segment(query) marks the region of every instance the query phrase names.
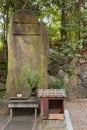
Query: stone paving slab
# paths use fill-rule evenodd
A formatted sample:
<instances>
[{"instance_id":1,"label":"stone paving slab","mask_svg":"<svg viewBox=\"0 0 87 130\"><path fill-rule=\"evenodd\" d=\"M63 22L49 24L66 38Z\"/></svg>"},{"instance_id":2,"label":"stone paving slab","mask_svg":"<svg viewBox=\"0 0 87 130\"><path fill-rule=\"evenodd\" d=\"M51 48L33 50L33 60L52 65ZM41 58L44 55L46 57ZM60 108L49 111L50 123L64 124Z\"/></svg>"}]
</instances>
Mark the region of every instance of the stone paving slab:
<instances>
[{"instance_id":1,"label":"stone paving slab","mask_svg":"<svg viewBox=\"0 0 87 130\"><path fill-rule=\"evenodd\" d=\"M34 116L35 115L29 116L30 115L24 116L25 115L18 116L14 116L10 121L10 117L9 120L8 119L7 124L6 121L4 121L5 119L5 117L0 118L1 122L3 122L3 123L5 127L2 127L5 129L0 129L0 130L74 130L72 129L71 129L70 120L69 114L67 110L65 112L65 120L44 120L40 117L38 117L35 121ZM65 128L67 127L68 129Z\"/></svg>"},{"instance_id":2,"label":"stone paving slab","mask_svg":"<svg viewBox=\"0 0 87 130\"><path fill-rule=\"evenodd\" d=\"M66 128L65 121L63 120L43 120L40 118L38 118L36 122L36 124L34 130L65 130Z\"/></svg>"},{"instance_id":3,"label":"stone paving slab","mask_svg":"<svg viewBox=\"0 0 87 130\"><path fill-rule=\"evenodd\" d=\"M65 121L57 120L42 120L42 118L40 117L37 118L37 120L34 120L34 116L14 116L11 121L9 121L5 128L3 130L67 130L65 129L66 125L65 127ZM7 122L2 122L5 123ZM3 129L0 129L1 130Z\"/></svg>"},{"instance_id":4,"label":"stone paving slab","mask_svg":"<svg viewBox=\"0 0 87 130\"><path fill-rule=\"evenodd\" d=\"M0 115L0 130L2 130L2 129L7 122L8 122L9 118L9 116L7 115Z\"/></svg>"},{"instance_id":5,"label":"stone paving slab","mask_svg":"<svg viewBox=\"0 0 87 130\"><path fill-rule=\"evenodd\" d=\"M11 121L11 123L10 121L4 130L32 130L33 122L31 121L17 121L19 122L15 121Z\"/></svg>"},{"instance_id":6,"label":"stone paving slab","mask_svg":"<svg viewBox=\"0 0 87 130\"><path fill-rule=\"evenodd\" d=\"M34 122L34 117L30 116L17 116L13 117L13 118L7 125L4 129L5 130L32 130L32 129Z\"/></svg>"}]
</instances>

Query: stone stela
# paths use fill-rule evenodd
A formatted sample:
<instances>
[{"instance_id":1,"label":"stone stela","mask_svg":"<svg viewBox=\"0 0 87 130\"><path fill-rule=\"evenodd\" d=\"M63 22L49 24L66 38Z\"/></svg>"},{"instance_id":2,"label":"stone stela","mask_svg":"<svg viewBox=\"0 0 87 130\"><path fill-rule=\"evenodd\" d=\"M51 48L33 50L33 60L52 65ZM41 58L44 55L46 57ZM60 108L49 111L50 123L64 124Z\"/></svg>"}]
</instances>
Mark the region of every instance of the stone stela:
<instances>
[{"instance_id":1,"label":"stone stela","mask_svg":"<svg viewBox=\"0 0 87 130\"><path fill-rule=\"evenodd\" d=\"M17 93L21 93L24 95L22 96L27 96L29 92L26 86L27 86L26 81L26 77L25 75L29 69L32 71L37 71L39 72L41 76L41 80L40 87L45 88L48 86L47 77L48 56L48 37L46 31L42 25L37 19L36 17L31 11L27 10L23 9L25 10L19 10L13 14L11 19L9 27L8 42L8 73L6 87L6 93L7 97L17 96L16 95Z\"/></svg>"}]
</instances>

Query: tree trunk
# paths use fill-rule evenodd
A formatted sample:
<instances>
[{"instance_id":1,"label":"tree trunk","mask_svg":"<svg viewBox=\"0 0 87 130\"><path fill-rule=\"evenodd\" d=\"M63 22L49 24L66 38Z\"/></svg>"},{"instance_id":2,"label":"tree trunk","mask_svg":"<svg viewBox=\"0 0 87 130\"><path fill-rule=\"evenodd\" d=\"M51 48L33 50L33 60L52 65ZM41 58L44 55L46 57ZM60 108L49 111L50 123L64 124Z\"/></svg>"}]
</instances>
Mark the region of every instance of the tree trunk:
<instances>
[{"instance_id":1,"label":"tree trunk","mask_svg":"<svg viewBox=\"0 0 87 130\"><path fill-rule=\"evenodd\" d=\"M61 41L63 41L67 39L67 32L65 28L66 20L66 16L65 7L65 3L62 2L62 6L61 19L61 28L62 26L61 31Z\"/></svg>"}]
</instances>

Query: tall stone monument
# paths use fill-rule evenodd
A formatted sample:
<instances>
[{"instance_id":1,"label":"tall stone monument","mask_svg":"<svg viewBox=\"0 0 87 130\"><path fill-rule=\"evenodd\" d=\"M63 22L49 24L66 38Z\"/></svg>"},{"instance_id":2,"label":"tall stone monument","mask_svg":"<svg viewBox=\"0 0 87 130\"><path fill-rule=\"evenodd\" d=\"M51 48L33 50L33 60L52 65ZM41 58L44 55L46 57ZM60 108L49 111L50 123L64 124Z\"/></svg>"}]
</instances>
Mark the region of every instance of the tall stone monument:
<instances>
[{"instance_id":1,"label":"tall stone monument","mask_svg":"<svg viewBox=\"0 0 87 130\"><path fill-rule=\"evenodd\" d=\"M29 68L33 73L33 71L37 71L40 73L41 77L40 88L45 88L48 86L47 77L48 56L48 39L46 31L42 25L32 13L28 10L18 10L18 11L14 13L10 22L9 28L8 41L8 73L6 87L6 93L7 97L16 96L17 93L22 93L25 97L28 93L28 91L26 82L26 78L25 73L26 75Z\"/></svg>"}]
</instances>

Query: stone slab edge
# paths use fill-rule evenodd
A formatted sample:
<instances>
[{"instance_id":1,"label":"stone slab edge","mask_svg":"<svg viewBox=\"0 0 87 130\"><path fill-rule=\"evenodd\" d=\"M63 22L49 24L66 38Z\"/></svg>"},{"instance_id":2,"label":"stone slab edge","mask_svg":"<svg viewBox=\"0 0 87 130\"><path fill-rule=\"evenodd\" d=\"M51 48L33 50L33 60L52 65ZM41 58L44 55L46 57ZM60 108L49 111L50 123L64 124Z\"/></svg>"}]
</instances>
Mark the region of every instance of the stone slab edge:
<instances>
[{"instance_id":1,"label":"stone slab edge","mask_svg":"<svg viewBox=\"0 0 87 130\"><path fill-rule=\"evenodd\" d=\"M65 121L67 129L65 130L74 130L72 125L71 121L68 110L65 110L64 113L65 117Z\"/></svg>"}]
</instances>

